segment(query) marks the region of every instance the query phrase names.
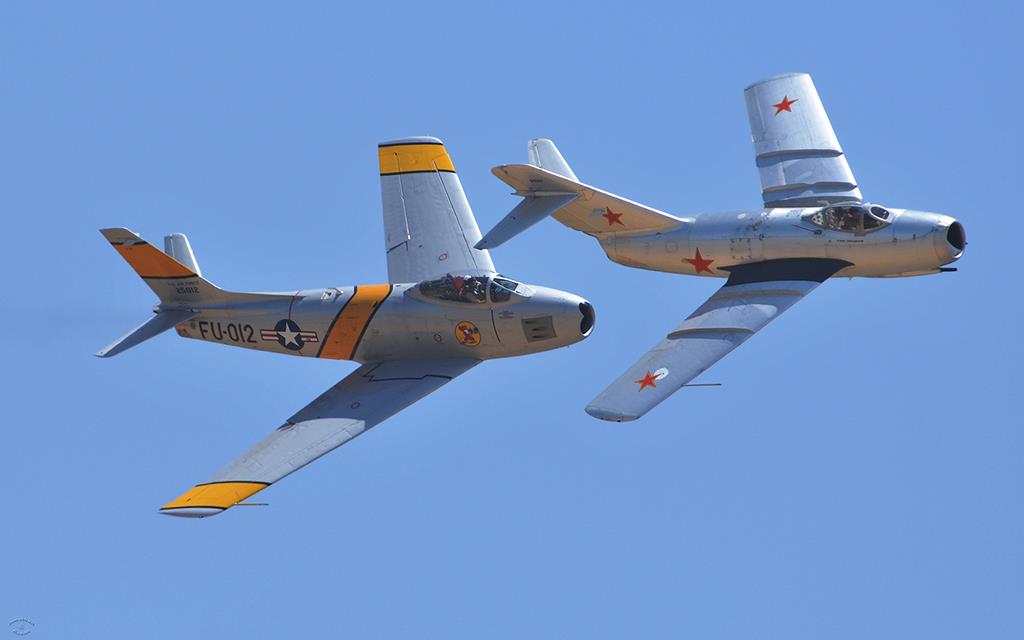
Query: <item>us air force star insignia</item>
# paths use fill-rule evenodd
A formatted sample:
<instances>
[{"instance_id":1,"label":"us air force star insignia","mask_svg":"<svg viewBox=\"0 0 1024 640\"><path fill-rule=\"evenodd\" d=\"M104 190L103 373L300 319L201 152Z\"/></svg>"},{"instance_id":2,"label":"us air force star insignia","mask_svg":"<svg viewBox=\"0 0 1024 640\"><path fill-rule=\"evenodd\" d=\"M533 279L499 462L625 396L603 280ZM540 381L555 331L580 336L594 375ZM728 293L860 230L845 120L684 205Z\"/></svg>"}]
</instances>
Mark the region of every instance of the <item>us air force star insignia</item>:
<instances>
[{"instance_id":1,"label":"us air force star insignia","mask_svg":"<svg viewBox=\"0 0 1024 640\"><path fill-rule=\"evenodd\" d=\"M303 344L299 335L300 330L297 324L287 319L278 322L275 326L275 331L277 334L279 344L287 348L297 350L302 348Z\"/></svg>"},{"instance_id":2,"label":"us air force star insignia","mask_svg":"<svg viewBox=\"0 0 1024 640\"><path fill-rule=\"evenodd\" d=\"M277 322L273 330L261 330L261 338L266 341L277 341L279 345L290 350L300 351L307 342L319 342L318 337L315 331L302 331L296 323L289 319L283 319Z\"/></svg>"}]
</instances>

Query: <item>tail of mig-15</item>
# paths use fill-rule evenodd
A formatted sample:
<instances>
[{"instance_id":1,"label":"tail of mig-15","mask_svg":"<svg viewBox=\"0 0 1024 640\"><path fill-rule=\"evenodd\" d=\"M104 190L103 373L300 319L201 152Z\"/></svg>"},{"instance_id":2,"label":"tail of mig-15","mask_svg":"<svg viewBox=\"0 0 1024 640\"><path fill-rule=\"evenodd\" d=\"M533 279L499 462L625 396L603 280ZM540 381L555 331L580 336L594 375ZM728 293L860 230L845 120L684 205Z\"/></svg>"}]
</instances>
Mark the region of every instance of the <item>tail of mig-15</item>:
<instances>
[{"instance_id":1,"label":"tail of mig-15","mask_svg":"<svg viewBox=\"0 0 1024 640\"><path fill-rule=\"evenodd\" d=\"M164 251L159 250L128 229L122 228L101 229L104 236L161 300L154 310L155 316L94 354L99 357L111 357L198 315L204 309L215 308L237 303L262 301L288 297L271 294L257 294L229 292L219 288L203 278L187 237L179 233L165 236Z\"/></svg>"},{"instance_id":2,"label":"tail of mig-15","mask_svg":"<svg viewBox=\"0 0 1024 640\"><path fill-rule=\"evenodd\" d=\"M566 226L585 233L603 241L620 233L650 233L679 228L684 224L680 218L580 182L553 142L548 139L531 139L528 146L528 163L500 165L491 169L494 175L515 189L514 194L524 199L475 245L477 249L495 248L550 215Z\"/></svg>"}]
</instances>

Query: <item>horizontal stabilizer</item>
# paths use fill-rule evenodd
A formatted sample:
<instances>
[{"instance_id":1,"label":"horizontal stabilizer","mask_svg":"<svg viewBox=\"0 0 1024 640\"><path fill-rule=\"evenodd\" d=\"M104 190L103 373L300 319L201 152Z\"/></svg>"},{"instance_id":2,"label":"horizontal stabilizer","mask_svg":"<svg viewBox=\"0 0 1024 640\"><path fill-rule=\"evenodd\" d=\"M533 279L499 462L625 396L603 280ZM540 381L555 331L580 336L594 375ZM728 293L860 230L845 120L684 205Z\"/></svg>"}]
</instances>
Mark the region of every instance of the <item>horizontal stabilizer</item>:
<instances>
[{"instance_id":1,"label":"horizontal stabilizer","mask_svg":"<svg viewBox=\"0 0 1024 640\"><path fill-rule=\"evenodd\" d=\"M146 322L102 349L94 355L98 357L111 357L118 354L183 322L196 315L194 311L186 309L169 309L160 312Z\"/></svg>"},{"instance_id":2,"label":"horizontal stabilizer","mask_svg":"<svg viewBox=\"0 0 1024 640\"><path fill-rule=\"evenodd\" d=\"M578 197L575 193L541 196L528 196L523 200L474 246L478 249L488 249L496 247L527 229L550 215Z\"/></svg>"}]
</instances>

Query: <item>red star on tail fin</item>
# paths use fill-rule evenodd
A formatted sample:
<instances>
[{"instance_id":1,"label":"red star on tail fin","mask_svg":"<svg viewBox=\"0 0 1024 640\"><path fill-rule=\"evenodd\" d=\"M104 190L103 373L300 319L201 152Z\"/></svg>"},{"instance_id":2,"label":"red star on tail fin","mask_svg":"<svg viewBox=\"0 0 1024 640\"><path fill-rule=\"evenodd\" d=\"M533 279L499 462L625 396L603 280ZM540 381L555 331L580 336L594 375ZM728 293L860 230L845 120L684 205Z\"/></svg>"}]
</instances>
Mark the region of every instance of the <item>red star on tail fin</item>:
<instances>
[{"instance_id":1,"label":"red star on tail fin","mask_svg":"<svg viewBox=\"0 0 1024 640\"><path fill-rule=\"evenodd\" d=\"M624 223L620 219L623 214L621 213L615 213L608 207L606 207L606 211L601 217L605 218L608 222L609 226L613 226L614 224L618 224L624 227Z\"/></svg>"}]
</instances>

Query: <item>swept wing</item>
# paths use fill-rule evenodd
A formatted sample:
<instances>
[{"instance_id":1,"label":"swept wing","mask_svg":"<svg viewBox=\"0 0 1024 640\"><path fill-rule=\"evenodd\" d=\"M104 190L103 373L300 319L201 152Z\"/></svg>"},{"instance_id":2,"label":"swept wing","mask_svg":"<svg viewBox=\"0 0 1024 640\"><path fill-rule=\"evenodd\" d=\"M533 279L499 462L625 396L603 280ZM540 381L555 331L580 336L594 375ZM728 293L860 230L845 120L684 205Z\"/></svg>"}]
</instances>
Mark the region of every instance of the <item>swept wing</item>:
<instances>
[{"instance_id":1,"label":"swept wing","mask_svg":"<svg viewBox=\"0 0 1024 640\"><path fill-rule=\"evenodd\" d=\"M793 207L816 206L842 201L861 200L861 193L811 78L807 73L779 75L746 87L745 97L756 161L760 176L765 207Z\"/></svg>"},{"instance_id":2,"label":"swept wing","mask_svg":"<svg viewBox=\"0 0 1024 640\"><path fill-rule=\"evenodd\" d=\"M482 237L450 157L441 141L430 137L416 137L379 144L379 162L389 282L394 283L416 282L447 273L494 272L494 267L488 251L473 247Z\"/></svg>"},{"instance_id":3,"label":"swept wing","mask_svg":"<svg viewBox=\"0 0 1024 640\"><path fill-rule=\"evenodd\" d=\"M363 365L290 418L283 425L204 482L197 485L163 507L161 513L186 517L206 517L220 513L347 442L434 391L480 362L472 359L418 359L388 361Z\"/></svg>"},{"instance_id":4,"label":"swept wing","mask_svg":"<svg viewBox=\"0 0 1024 640\"><path fill-rule=\"evenodd\" d=\"M725 285L590 403L585 410L594 417L612 421L631 421L642 416L729 353L849 263L840 260L809 258L805 259L780 259L730 267L731 274Z\"/></svg>"}]
</instances>

